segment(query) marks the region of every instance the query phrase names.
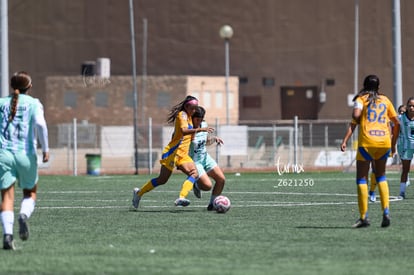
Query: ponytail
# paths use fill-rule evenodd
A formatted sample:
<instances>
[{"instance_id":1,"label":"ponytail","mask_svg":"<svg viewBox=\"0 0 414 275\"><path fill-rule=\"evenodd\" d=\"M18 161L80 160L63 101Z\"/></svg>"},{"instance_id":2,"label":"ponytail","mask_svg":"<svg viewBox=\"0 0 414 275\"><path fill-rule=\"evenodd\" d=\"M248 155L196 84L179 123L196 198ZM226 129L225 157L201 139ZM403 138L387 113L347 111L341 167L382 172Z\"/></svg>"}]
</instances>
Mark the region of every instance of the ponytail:
<instances>
[{"instance_id":1,"label":"ponytail","mask_svg":"<svg viewBox=\"0 0 414 275\"><path fill-rule=\"evenodd\" d=\"M14 91L10 102L10 113L8 119L10 123L14 118L16 114L17 110L18 99L20 94L26 94L26 93L32 86L32 80L30 76L27 72L22 71L18 72L15 72L10 81L10 85Z\"/></svg>"},{"instance_id":2,"label":"ponytail","mask_svg":"<svg viewBox=\"0 0 414 275\"><path fill-rule=\"evenodd\" d=\"M17 108L18 100L20 92L18 89L15 89L12 95L12 96L10 104L10 112L8 120L10 123L14 118L16 114L17 110Z\"/></svg>"}]
</instances>

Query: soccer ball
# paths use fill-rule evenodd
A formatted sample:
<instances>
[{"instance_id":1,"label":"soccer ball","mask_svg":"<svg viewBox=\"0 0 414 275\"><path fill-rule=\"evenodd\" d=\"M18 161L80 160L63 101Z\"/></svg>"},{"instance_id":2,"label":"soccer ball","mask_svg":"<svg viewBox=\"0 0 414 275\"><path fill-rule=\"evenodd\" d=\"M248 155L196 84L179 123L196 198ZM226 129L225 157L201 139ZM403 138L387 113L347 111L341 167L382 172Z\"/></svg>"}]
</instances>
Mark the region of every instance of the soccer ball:
<instances>
[{"instance_id":1,"label":"soccer ball","mask_svg":"<svg viewBox=\"0 0 414 275\"><path fill-rule=\"evenodd\" d=\"M221 195L217 197L216 197L213 203L213 205L217 213L225 213L230 209L231 205L231 203L228 197Z\"/></svg>"}]
</instances>

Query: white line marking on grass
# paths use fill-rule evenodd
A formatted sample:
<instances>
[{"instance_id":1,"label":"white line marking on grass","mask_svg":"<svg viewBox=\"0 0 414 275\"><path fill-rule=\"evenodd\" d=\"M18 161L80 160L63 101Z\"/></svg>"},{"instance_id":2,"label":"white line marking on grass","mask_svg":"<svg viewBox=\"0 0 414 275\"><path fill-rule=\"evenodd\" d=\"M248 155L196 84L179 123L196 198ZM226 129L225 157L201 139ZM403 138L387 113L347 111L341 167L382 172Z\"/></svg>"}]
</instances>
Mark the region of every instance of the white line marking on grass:
<instances>
[{"instance_id":1,"label":"white line marking on grass","mask_svg":"<svg viewBox=\"0 0 414 275\"><path fill-rule=\"evenodd\" d=\"M306 203L302 202L283 202L281 203L274 203L256 204L236 205L232 205L232 207L280 207L284 207L303 206L312 206L331 205L354 205L358 203L356 202L319 202L321 203L315 202Z\"/></svg>"},{"instance_id":2,"label":"white line marking on grass","mask_svg":"<svg viewBox=\"0 0 414 275\"><path fill-rule=\"evenodd\" d=\"M309 202L304 201L294 202L290 201L284 202L271 201L267 200L262 201L254 200L253 201L239 200L234 199L232 207L293 207L316 206L349 205L353 205L357 204L357 200L340 202L336 201L332 202ZM130 209L129 200L105 199L86 200L80 199L53 199L40 199L39 202L46 204L49 202L83 202L83 204L88 202L109 203L125 201L125 205L119 206L114 205L90 206L73 205L69 206L42 206L38 205L36 209ZM355 198L358 195L354 194L328 193L316 193L294 192L271 192L249 191L238 191L234 192L226 192L226 193L235 195L240 194L253 195L279 195L284 196L288 195L293 196L324 196L347 197ZM144 199L140 208L147 209L155 208L178 209L183 207L175 207L165 202L165 200L153 200L155 199L148 200ZM103 191L53 191L48 193L77 194L100 193ZM189 208L204 208L207 206L202 202L195 201ZM402 201L402 199L396 196L390 196L390 202ZM167 190L163 191L157 191L166 193L177 192L175 191L170 191ZM381 203L378 198L376 203ZM144 205L147 204L157 204L155 205ZM413 204L409 202L404 202L408 204Z\"/></svg>"},{"instance_id":3,"label":"white line marking on grass","mask_svg":"<svg viewBox=\"0 0 414 275\"><path fill-rule=\"evenodd\" d=\"M256 201L251 203L239 202L232 204L232 208L243 208L250 207L248 208L259 207L293 207L316 206L327 206L350 205L356 205L358 201L350 202L281 202L273 203L266 201L260 202ZM37 206L36 208L40 210L45 209L102 209L126 209L124 210L132 209L130 205L125 205L119 206L120 205L116 206ZM195 208L204 208L207 206L203 204L196 205L192 204L191 206L187 207L180 207L172 206L167 204L165 205L140 205L137 211L138 213L140 209L160 209L181 210ZM391 197L389 201L399 201L400 199L391 200Z\"/></svg>"},{"instance_id":4,"label":"white line marking on grass","mask_svg":"<svg viewBox=\"0 0 414 275\"><path fill-rule=\"evenodd\" d=\"M36 206L36 209L40 209L38 210L45 209L120 209L124 208L126 209L129 207L127 206Z\"/></svg>"},{"instance_id":5,"label":"white line marking on grass","mask_svg":"<svg viewBox=\"0 0 414 275\"><path fill-rule=\"evenodd\" d=\"M303 195L310 196L308 195L325 196L350 196L354 197L357 195L355 194L350 194L330 193L315 193L309 192L305 193L297 192L268 192L252 191L236 192L238 191L234 192L227 192L225 193L234 194L254 194L273 195Z\"/></svg>"}]
</instances>

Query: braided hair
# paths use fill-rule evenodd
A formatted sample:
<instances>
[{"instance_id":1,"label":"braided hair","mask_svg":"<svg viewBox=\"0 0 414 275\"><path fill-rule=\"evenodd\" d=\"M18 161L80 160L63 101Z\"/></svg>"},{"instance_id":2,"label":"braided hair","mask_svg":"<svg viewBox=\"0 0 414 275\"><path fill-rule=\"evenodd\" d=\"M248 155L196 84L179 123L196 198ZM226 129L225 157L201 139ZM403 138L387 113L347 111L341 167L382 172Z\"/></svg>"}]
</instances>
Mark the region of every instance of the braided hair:
<instances>
[{"instance_id":1,"label":"braided hair","mask_svg":"<svg viewBox=\"0 0 414 275\"><path fill-rule=\"evenodd\" d=\"M198 102L197 98L194 97L190 95L188 95L185 99L176 105L172 107L172 108L169 113L167 120L168 123L172 123L174 122L176 117L179 112L184 110L184 107L188 104L192 104L193 100L194 102Z\"/></svg>"},{"instance_id":2,"label":"braided hair","mask_svg":"<svg viewBox=\"0 0 414 275\"><path fill-rule=\"evenodd\" d=\"M16 114L17 110L17 106L18 102L19 94L24 94L26 93L28 89L30 89L32 85L32 81L30 75L26 72L20 71L22 72L17 72L13 75L11 79L10 84L13 89L13 91L10 104L10 113L8 119L10 123L14 118Z\"/></svg>"},{"instance_id":3,"label":"braided hair","mask_svg":"<svg viewBox=\"0 0 414 275\"><path fill-rule=\"evenodd\" d=\"M379 96L380 95L378 91L380 82L378 77L375 75L368 75L364 80L364 86L362 90L360 91L358 95L361 96L368 94L368 102L369 100L368 106L375 103Z\"/></svg>"}]
</instances>

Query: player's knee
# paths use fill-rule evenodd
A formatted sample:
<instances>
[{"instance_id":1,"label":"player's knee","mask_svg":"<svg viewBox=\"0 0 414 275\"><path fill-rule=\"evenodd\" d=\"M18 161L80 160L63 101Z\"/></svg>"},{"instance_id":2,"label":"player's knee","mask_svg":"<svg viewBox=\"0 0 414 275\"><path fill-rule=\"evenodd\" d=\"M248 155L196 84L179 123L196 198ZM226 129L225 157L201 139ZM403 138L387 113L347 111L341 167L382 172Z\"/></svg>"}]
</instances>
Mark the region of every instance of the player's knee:
<instances>
[{"instance_id":1,"label":"player's knee","mask_svg":"<svg viewBox=\"0 0 414 275\"><path fill-rule=\"evenodd\" d=\"M194 178L194 179L198 179L199 175L196 168L191 168L188 173L189 175L190 176Z\"/></svg>"},{"instance_id":2,"label":"player's knee","mask_svg":"<svg viewBox=\"0 0 414 275\"><path fill-rule=\"evenodd\" d=\"M204 191L208 191L212 189L212 185L211 181L206 182L206 181L201 182L203 183L199 182L198 184L199 188Z\"/></svg>"},{"instance_id":3,"label":"player's knee","mask_svg":"<svg viewBox=\"0 0 414 275\"><path fill-rule=\"evenodd\" d=\"M155 186L164 185L168 180L168 178L164 178L160 177L159 178L153 179L153 185Z\"/></svg>"}]
</instances>

